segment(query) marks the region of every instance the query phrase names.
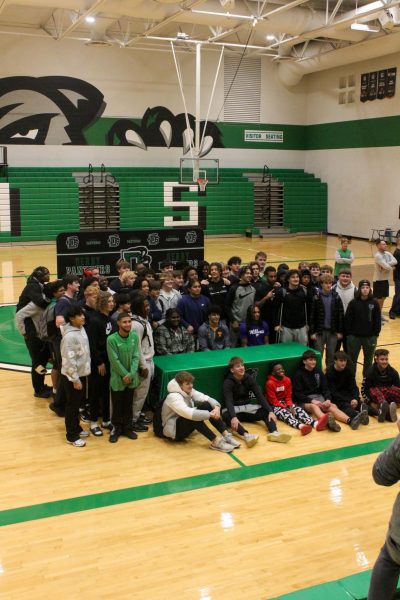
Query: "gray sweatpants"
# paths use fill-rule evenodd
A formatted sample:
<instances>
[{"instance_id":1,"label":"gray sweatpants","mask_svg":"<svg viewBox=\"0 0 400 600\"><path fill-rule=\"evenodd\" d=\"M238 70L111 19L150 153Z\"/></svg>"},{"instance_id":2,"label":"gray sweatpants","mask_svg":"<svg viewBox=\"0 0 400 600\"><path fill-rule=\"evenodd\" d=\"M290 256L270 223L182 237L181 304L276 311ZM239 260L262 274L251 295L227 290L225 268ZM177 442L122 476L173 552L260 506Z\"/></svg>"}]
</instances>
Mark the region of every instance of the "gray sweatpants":
<instances>
[{"instance_id":1,"label":"gray sweatpants","mask_svg":"<svg viewBox=\"0 0 400 600\"><path fill-rule=\"evenodd\" d=\"M301 328L291 329L283 326L280 335L280 340L279 338L280 343L291 342L297 342L304 345L308 345L308 332L307 325Z\"/></svg>"}]
</instances>

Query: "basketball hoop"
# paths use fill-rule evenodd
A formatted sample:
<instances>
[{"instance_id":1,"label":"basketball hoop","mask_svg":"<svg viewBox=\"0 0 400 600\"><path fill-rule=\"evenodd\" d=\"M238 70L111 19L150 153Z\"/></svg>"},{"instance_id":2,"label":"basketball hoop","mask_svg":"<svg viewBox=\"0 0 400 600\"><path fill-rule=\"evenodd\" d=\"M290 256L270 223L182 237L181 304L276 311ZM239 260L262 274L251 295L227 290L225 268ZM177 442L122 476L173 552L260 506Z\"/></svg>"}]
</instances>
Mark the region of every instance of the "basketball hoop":
<instances>
[{"instance_id":1,"label":"basketball hoop","mask_svg":"<svg viewBox=\"0 0 400 600\"><path fill-rule=\"evenodd\" d=\"M198 178L197 181L199 192L200 195L205 195L206 193L206 187L208 183L208 179L204 178Z\"/></svg>"}]
</instances>

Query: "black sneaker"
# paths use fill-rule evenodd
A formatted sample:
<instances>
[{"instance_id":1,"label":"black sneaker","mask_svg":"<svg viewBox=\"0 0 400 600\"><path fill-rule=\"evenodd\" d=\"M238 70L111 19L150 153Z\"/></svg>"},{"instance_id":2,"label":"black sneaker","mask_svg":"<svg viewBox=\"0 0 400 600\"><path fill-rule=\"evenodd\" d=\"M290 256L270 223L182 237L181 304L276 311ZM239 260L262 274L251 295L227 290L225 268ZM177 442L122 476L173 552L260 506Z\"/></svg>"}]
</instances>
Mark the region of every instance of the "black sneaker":
<instances>
[{"instance_id":1,"label":"black sneaker","mask_svg":"<svg viewBox=\"0 0 400 600\"><path fill-rule=\"evenodd\" d=\"M34 397L39 398L47 399L51 397L52 395L52 388L49 388L47 389L44 388L38 392L36 392L34 393Z\"/></svg>"},{"instance_id":2,"label":"black sneaker","mask_svg":"<svg viewBox=\"0 0 400 600\"><path fill-rule=\"evenodd\" d=\"M132 430L135 432L147 432L149 428L144 424L139 421L132 423Z\"/></svg>"},{"instance_id":3,"label":"black sneaker","mask_svg":"<svg viewBox=\"0 0 400 600\"><path fill-rule=\"evenodd\" d=\"M132 430L128 430L124 432L123 433L122 435L130 439L134 440L138 438L137 434L133 431Z\"/></svg>"},{"instance_id":4,"label":"black sneaker","mask_svg":"<svg viewBox=\"0 0 400 600\"><path fill-rule=\"evenodd\" d=\"M80 411L80 420L85 423L90 423L91 421L89 413L85 410L81 410L83 411Z\"/></svg>"},{"instance_id":5,"label":"black sneaker","mask_svg":"<svg viewBox=\"0 0 400 600\"><path fill-rule=\"evenodd\" d=\"M361 415L359 412L357 415L356 415L350 420L349 425L352 430L354 430L358 429L359 426L361 421L360 419Z\"/></svg>"},{"instance_id":6,"label":"black sneaker","mask_svg":"<svg viewBox=\"0 0 400 600\"><path fill-rule=\"evenodd\" d=\"M59 417L65 417L65 412L59 408L55 406L54 402L50 402L49 405L49 409L53 412Z\"/></svg>"},{"instance_id":7,"label":"black sneaker","mask_svg":"<svg viewBox=\"0 0 400 600\"><path fill-rule=\"evenodd\" d=\"M377 417L378 422L382 423L385 422L387 415L389 411L389 405L387 401L383 401L378 412L378 419Z\"/></svg>"},{"instance_id":8,"label":"black sneaker","mask_svg":"<svg viewBox=\"0 0 400 600\"><path fill-rule=\"evenodd\" d=\"M389 406L389 413L390 419L388 419L392 422L396 422L397 420L397 405L395 402L391 402Z\"/></svg>"},{"instance_id":9,"label":"black sneaker","mask_svg":"<svg viewBox=\"0 0 400 600\"><path fill-rule=\"evenodd\" d=\"M328 419L328 429L334 432L339 432L341 431L341 427L336 421L333 415L331 414L329 414Z\"/></svg>"},{"instance_id":10,"label":"black sneaker","mask_svg":"<svg viewBox=\"0 0 400 600\"><path fill-rule=\"evenodd\" d=\"M121 431L115 427L113 427L110 433L109 440L110 443L116 443L118 440L121 434Z\"/></svg>"}]
</instances>

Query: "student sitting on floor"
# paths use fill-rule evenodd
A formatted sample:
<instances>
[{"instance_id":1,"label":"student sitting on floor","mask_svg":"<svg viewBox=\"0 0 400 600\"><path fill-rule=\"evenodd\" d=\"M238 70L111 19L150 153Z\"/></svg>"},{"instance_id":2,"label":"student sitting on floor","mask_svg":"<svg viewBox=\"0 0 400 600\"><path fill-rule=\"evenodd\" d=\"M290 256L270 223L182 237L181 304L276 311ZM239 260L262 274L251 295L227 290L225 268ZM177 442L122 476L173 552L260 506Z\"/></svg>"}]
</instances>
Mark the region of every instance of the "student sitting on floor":
<instances>
[{"instance_id":1,"label":"student sitting on floor","mask_svg":"<svg viewBox=\"0 0 400 600\"><path fill-rule=\"evenodd\" d=\"M221 419L219 402L193 388L194 377L188 371L181 371L167 385L168 394L162 406L161 416L164 436L177 441L183 441L196 429L211 442L210 449L226 452L231 452L240 445L227 430L226 426ZM208 419L222 436L217 436L204 422Z\"/></svg>"},{"instance_id":2,"label":"student sitting on floor","mask_svg":"<svg viewBox=\"0 0 400 600\"><path fill-rule=\"evenodd\" d=\"M367 402L372 410L377 414L371 413L375 416L378 416L378 421L383 423L386 419L395 423L397 419L397 405L400 404L400 383L399 374L389 363L388 357L389 353L388 349L379 348L374 351L374 362L371 368L367 371L364 390L367 398Z\"/></svg>"},{"instance_id":3,"label":"student sitting on floor","mask_svg":"<svg viewBox=\"0 0 400 600\"><path fill-rule=\"evenodd\" d=\"M344 352L338 351L334 353L334 363L326 372L326 376L328 384L333 400L340 410L344 412L348 417L348 425L354 430L358 428L360 424L366 425L369 423L368 410L364 402L360 407L360 399L359 392L352 369L348 365L349 356Z\"/></svg>"},{"instance_id":4,"label":"student sitting on floor","mask_svg":"<svg viewBox=\"0 0 400 600\"><path fill-rule=\"evenodd\" d=\"M277 363L273 365L271 373L266 381L265 390L265 396L273 408L274 414L282 421L291 426L300 430L301 435L306 435L312 432L313 428L320 431L326 428L329 416L325 414L317 420L313 419L303 408L293 403L292 396L292 384L290 378L286 376L282 363Z\"/></svg>"},{"instance_id":5,"label":"student sitting on floor","mask_svg":"<svg viewBox=\"0 0 400 600\"><path fill-rule=\"evenodd\" d=\"M276 423L277 419L272 408L265 399L259 386L254 378L248 373L246 373L244 364L242 358L238 357L234 357L228 362L229 372L224 381L223 388L223 396L226 409L223 410L223 418L226 424L233 429L234 433L242 437L248 447L253 446L259 439L258 435L249 433L242 425L242 421L252 422L263 421L268 431L267 440L274 442L286 443L291 439L290 435L278 432Z\"/></svg>"},{"instance_id":6,"label":"student sitting on floor","mask_svg":"<svg viewBox=\"0 0 400 600\"><path fill-rule=\"evenodd\" d=\"M293 398L295 402L303 408L316 419L320 419L325 414L329 414L328 423L328 428L332 431L338 432L342 429L335 419L345 423L348 421L348 416L335 405L331 400L331 394L327 385L326 378L322 371L316 366L317 356L312 350L308 350L303 353L300 366L295 373L293 380Z\"/></svg>"}]
</instances>

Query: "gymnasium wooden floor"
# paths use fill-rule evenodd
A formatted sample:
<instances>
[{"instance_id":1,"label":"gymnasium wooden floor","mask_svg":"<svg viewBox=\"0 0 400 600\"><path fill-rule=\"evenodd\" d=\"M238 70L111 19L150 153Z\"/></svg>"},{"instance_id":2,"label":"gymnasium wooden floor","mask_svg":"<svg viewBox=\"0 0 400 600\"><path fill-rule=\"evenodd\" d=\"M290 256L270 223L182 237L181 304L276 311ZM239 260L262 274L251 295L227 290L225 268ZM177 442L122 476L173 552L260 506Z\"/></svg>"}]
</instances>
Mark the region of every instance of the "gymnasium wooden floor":
<instances>
[{"instance_id":1,"label":"gymnasium wooden floor","mask_svg":"<svg viewBox=\"0 0 400 600\"><path fill-rule=\"evenodd\" d=\"M372 483L371 468L377 454L397 434L396 424L373 422L355 432L344 426L341 433L315 432L303 439L292 429L292 441L286 445L267 443L265 435L254 449L239 448L233 456L208 450L206 441L197 436L180 445L155 438L152 433L142 434L136 442L123 438L114 446L106 438L89 438L85 449L73 448L65 443L63 421L49 411L47 401L32 397L29 374L0 370L2 436L0 442L3 469L0 502L0 521L3 526L0 566L0 598L18 600L54 597L67 600L77 597L158 600L173 598L177 600L264 600L370 569L382 544L397 488L381 488ZM268 263L289 262L294 265L300 259L315 259L332 264L337 238L319 237L272 239L225 238L206 241L206 258L225 260L234 253L249 261L260 248L268 252ZM0 303L15 302L28 274L41 263L55 273L55 249L53 245L31 246L1 246ZM378 345L389 347L392 365L400 368L399 321L390 321L384 326ZM372 253L369 243L354 240L356 278L372 275ZM263 434L262 426L254 425L251 430Z\"/></svg>"}]
</instances>

